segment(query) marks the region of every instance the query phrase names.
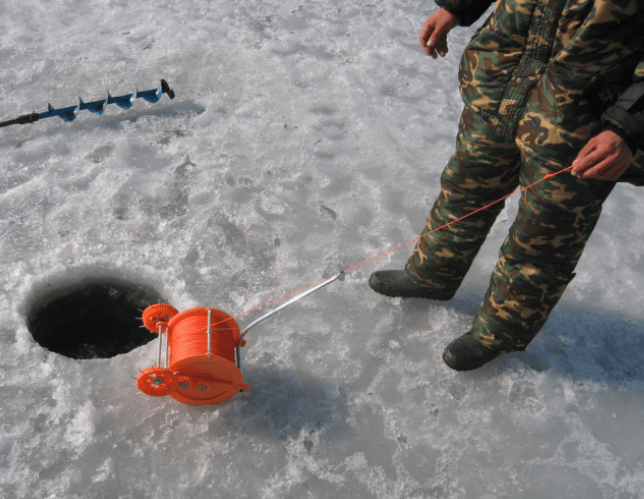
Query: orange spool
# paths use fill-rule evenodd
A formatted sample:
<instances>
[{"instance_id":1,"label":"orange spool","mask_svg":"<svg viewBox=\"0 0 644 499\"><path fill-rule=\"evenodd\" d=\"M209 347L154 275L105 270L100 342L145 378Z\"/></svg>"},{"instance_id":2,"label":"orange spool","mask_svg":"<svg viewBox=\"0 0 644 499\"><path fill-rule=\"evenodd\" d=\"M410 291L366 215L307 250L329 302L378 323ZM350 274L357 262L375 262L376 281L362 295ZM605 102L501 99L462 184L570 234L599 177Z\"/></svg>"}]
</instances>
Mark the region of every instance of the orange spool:
<instances>
[{"instance_id":1,"label":"orange spool","mask_svg":"<svg viewBox=\"0 0 644 499\"><path fill-rule=\"evenodd\" d=\"M204 307L190 309L180 313L168 304L157 304L149 307L143 313L143 324L151 331L164 333L166 340L166 367L159 366L146 369L139 374L137 385L142 392L152 396L162 396L167 395L180 402L191 405L205 405L223 403L239 393L247 391L249 386L244 383L240 367L238 347L244 345L245 341L240 342L241 337L239 325L231 316L222 311ZM161 344L160 342L159 365L161 358Z\"/></svg>"}]
</instances>

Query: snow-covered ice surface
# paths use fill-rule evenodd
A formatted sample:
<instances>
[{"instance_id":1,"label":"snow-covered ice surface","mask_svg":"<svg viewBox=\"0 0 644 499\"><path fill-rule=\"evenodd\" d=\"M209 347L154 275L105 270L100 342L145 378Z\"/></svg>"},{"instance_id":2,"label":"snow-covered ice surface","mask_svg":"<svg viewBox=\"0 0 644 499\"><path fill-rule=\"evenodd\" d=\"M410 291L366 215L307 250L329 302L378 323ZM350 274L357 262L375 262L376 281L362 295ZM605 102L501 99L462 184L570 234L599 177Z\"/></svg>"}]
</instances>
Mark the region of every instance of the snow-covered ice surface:
<instances>
[{"instance_id":1,"label":"snow-covered ice surface","mask_svg":"<svg viewBox=\"0 0 644 499\"><path fill-rule=\"evenodd\" d=\"M403 267L409 248L360 268L253 329L244 352L244 375L252 390L220 406L194 407L140 394L134 383L138 372L156 360L156 342L109 359L74 360L41 348L26 327L30 296L52 284L97 273L128 278L154 287L175 307L211 306L236 314L329 276L417 237L438 189L439 174L452 151L461 107L456 81L459 56L477 26L453 30L448 57L435 61L422 54L416 37L435 4L418 0L376 0L370 3L335 0L159 0L4 0L0 25L0 119L75 104L79 95L86 101L155 87L165 77L178 96L151 105L140 100L127 112L112 106L100 118L85 111L71 124L53 118L0 131L0 312L0 496L4 498L512 498L644 498L644 336L641 191L629 185L618 185L579 265L577 275L542 332L524 353L509 355L473 373L452 373L440 360L445 344L468 329L518 202L512 197L454 301L443 303L381 298L365 283L372 270ZM239 317L242 327L268 309Z\"/></svg>"}]
</instances>

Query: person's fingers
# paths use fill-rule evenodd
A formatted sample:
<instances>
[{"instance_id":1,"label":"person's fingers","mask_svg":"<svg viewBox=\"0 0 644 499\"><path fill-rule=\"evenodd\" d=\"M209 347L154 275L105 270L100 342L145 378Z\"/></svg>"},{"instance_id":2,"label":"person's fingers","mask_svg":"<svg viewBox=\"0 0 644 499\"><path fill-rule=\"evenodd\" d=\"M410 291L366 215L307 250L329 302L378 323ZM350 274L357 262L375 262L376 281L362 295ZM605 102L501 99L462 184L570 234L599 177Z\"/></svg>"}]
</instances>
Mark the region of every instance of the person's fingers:
<instances>
[{"instance_id":1,"label":"person's fingers","mask_svg":"<svg viewBox=\"0 0 644 499\"><path fill-rule=\"evenodd\" d=\"M593 146L589 144L581 151L575 161L573 162L574 166L570 173L574 176L580 176L599 161L602 159L602 153Z\"/></svg>"},{"instance_id":2,"label":"person's fingers","mask_svg":"<svg viewBox=\"0 0 644 499\"><path fill-rule=\"evenodd\" d=\"M429 44L430 38L435 28L435 23L430 16L425 22L419 38L421 46L427 55L432 55L432 45Z\"/></svg>"},{"instance_id":3,"label":"person's fingers","mask_svg":"<svg viewBox=\"0 0 644 499\"><path fill-rule=\"evenodd\" d=\"M592 168L588 169L582 176L583 179L592 178L606 180L617 180L629 166L629 162L625 158L617 157L619 155L614 155L605 159Z\"/></svg>"},{"instance_id":4,"label":"person's fingers","mask_svg":"<svg viewBox=\"0 0 644 499\"><path fill-rule=\"evenodd\" d=\"M427 47L433 47L437 48L441 45L446 46L447 42L447 34L450 30L445 26L437 26L432 32L427 43Z\"/></svg>"},{"instance_id":5,"label":"person's fingers","mask_svg":"<svg viewBox=\"0 0 644 499\"><path fill-rule=\"evenodd\" d=\"M448 51L447 40L446 36L444 36L435 41L433 35L428 42L425 48L426 53L427 53L436 59L437 55L435 54L439 54L444 57Z\"/></svg>"},{"instance_id":6,"label":"person's fingers","mask_svg":"<svg viewBox=\"0 0 644 499\"><path fill-rule=\"evenodd\" d=\"M590 139L586 144L580 151L575 161L575 162L585 157L590 153L597 148L597 143L594 139Z\"/></svg>"},{"instance_id":7,"label":"person's fingers","mask_svg":"<svg viewBox=\"0 0 644 499\"><path fill-rule=\"evenodd\" d=\"M421 38L421 44L425 53L428 55L433 56L435 59L436 55L436 48L432 43L431 45L429 40L422 40Z\"/></svg>"},{"instance_id":8,"label":"person's fingers","mask_svg":"<svg viewBox=\"0 0 644 499\"><path fill-rule=\"evenodd\" d=\"M438 53L442 56L446 55L448 51L447 38L446 36L441 37L436 44L436 49Z\"/></svg>"},{"instance_id":9,"label":"person's fingers","mask_svg":"<svg viewBox=\"0 0 644 499\"><path fill-rule=\"evenodd\" d=\"M610 170L612 166L613 158L605 158L593 166L587 169L581 173L580 177L584 179L594 178L601 179L607 179L607 175Z\"/></svg>"}]
</instances>

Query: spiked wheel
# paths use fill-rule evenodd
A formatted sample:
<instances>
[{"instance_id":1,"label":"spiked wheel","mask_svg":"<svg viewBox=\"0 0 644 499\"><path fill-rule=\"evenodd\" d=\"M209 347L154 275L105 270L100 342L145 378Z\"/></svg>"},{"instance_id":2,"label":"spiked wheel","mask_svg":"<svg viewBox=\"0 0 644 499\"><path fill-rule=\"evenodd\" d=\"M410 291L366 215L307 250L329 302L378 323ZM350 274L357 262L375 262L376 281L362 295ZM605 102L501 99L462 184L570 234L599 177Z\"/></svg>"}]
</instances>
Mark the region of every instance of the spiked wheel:
<instances>
[{"instance_id":1,"label":"spiked wheel","mask_svg":"<svg viewBox=\"0 0 644 499\"><path fill-rule=\"evenodd\" d=\"M158 333L158 325L167 325L170 319L179 313L177 309L167 304L154 304L145 309L142 315L143 325L152 332Z\"/></svg>"},{"instance_id":2,"label":"spiked wheel","mask_svg":"<svg viewBox=\"0 0 644 499\"><path fill-rule=\"evenodd\" d=\"M176 382L175 378L171 372L160 366L156 366L147 368L141 371L137 379L137 386L141 391L147 395L158 397L168 395L174 392L176 388Z\"/></svg>"}]
</instances>

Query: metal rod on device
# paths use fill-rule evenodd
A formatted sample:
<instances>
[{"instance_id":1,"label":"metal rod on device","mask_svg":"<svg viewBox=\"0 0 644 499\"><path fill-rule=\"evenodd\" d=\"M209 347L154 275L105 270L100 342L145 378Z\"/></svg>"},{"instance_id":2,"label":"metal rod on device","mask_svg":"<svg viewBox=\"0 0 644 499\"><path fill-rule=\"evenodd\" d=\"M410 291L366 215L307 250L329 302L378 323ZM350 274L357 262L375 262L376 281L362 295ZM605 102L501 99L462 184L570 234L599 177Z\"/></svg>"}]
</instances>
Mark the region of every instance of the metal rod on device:
<instances>
[{"instance_id":1,"label":"metal rod on device","mask_svg":"<svg viewBox=\"0 0 644 499\"><path fill-rule=\"evenodd\" d=\"M207 317L207 352L210 357L211 353L211 349L212 351L211 344L212 344L211 337L211 310L212 309L208 308Z\"/></svg>"},{"instance_id":2,"label":"metal rod on device","mask_svg":"<svg viewBox=\"0 0 644 499\"><path fill-rule=\"evenodd\" d=\"M161 366L162 347L163 339L162 326L160 323L158 326L159 346L158 357L157 366Z\"/></svg>"},{"instance_id":3,"label":"metal rod on device","mask_svg":"<svg viewBox=\"0 0 644 499\"><path fill-rule=\"evenodd\" d=\"M268 318L282 310L288 306L310 294L337 280L343 281L346 273L342 271L334 277L304 292L290 300L274 310L270 312L259 318L250 324L242 333L240 337L240 343L244 336L251 328Z\"/></svg>"},{"instance_id":4,"label":"metal rod on device","mask_svg":"<svg viewBox=\"0 0 644 499\"><path fill-rule=\"evenodd\" d=\"M165 367L168 368L170 364L169 358L170 354L170 350L169 333L169 327L166 326L165 331L166 344L165 359Z\"/></svg>"}]
</instances>

